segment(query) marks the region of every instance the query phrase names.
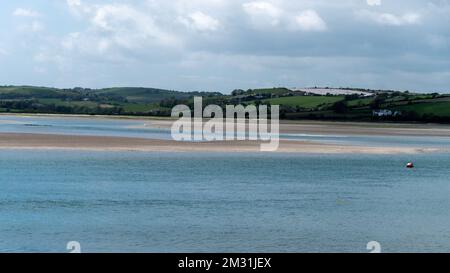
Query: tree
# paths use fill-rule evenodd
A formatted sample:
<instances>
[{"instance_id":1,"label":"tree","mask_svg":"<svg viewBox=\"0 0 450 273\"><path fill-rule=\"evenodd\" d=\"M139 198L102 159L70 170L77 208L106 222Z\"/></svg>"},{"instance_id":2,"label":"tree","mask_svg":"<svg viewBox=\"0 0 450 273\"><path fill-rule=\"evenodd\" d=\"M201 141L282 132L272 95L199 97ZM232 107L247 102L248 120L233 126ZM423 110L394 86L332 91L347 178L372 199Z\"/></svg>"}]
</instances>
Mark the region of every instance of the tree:
<instances>
[{"instance_id":1,"label":"tree","mask_svg":"<svg viewBox=\"0 0 450 273\"><path fill-rule=\"evenodd\" d=\"M376 110L382 108L382 106L385 102L386 96L386 94L379 94L373 101L370 106L372 110L373 109Z\"/></svg>"},{"instance_id":2,"label":"tree","mask_svg":"<svg viewBox=\"0 0 450 273\"><path fill-rule=\"evenodd\" d=\"M332 110L336 113L341 113L339 114L346 113L347 113L349 109L348 108L347 104L343 101L339 101L335 103L334 103L332 107Z\"/></svg>"},{"instance_id":3,"label":"tree","mask_svg":"<svg viewBox=\"0 0 450 273\"><path fill-rule=\"evenodd\" d=\"M242 95L246 92L244 90L240 89L236 89L232 91L232 96L235 96Z\"/></svg>"}]
</instances>

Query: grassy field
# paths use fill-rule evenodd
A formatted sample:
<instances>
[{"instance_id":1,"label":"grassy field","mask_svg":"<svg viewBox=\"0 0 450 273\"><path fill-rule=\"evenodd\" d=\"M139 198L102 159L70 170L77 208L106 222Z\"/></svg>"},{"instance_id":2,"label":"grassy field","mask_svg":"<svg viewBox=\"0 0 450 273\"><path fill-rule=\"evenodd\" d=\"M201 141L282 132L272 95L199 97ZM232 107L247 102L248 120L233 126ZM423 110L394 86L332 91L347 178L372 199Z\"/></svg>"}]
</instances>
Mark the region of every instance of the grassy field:
<instances>
[{"instance_id":1,"label":"grassy field","mask_svg":"<svg viewBox=\"0 0 450 273\"><path fill-rule=\"evenodd\" d=\"M0 87L0 99L17 98L23 98L23 99L32 97L37 98L57 98L63 96L69 97L77 94L75 92L65 91L59 89L42 87L17 86L18 87Z\"/></svg>"},{"instance_id":2,"label":"grassy field","mask_svg":"<svg viewBox=\"0 0 450 273\"><path fill-rule=\"evenodd\" d=\"M292 91L288 89L284 88L265 88L261 89L252 89L250 93L262 95L268 94L278 96L286 95L287 94L292 93Z\"/></svg>"},{"instance_id":3,"label":"grassy field","mask_svg":"<svg viewBox=\"0 0 450 273\"><path fill-rule=\"evenodd\" d=\"M335 103L344 99L344 96L296 96L292 97L287 97L270 99L262 101L265 103L269 103L272 105L281 105L294 107L298 107L308 109L312 109L317 108L321 106L328 105Z\"/></svg>"},{"instance_id":4,"label":"grassy field","mask_svg":"<svg viewBox=\"0 0 450 273\"><path fill-rule=\"evenodd\" d=\"M431 93L427 94L392 91L372 91L373 97L367 97L355 95L339 96L326 95L311 96L285 88L268 88L243 90L237 89L230 95L225 95L215 92L182 92L152 88L118 87L119 88L91 89L79 88L65 89L25 86L0 86L0 112L19 113L84 114L115 115L144 115L169 116L173 106L180 104L192 105L194 96L203 97L203 105L216 104L220 106L242 104L261 104L281 105L280 111L285 119L326 119L376 121L384 120L399 121L450 122L450 95ZM399 115L388 117L378 117L373 115L373 110L401 110Z\"/></svg>"},{"instance_id":5,"label":"grassy field","mask_svg":"<svg viewBox=\"0 0 450 273\"><path fill-rule=\"evenodd\" d=\"M149 112L156 109L161 109L161 107L157 104L152 104L134 103L124 103L119 105L126 111L124 112L139 113L144 113Z\"/></svg>"},{"instance_id":6,"label":"grassy field","mask_svg":"<svg viewBox=\"0 0 450 273\"><path fill-rule=\"evenodd\" d=\"M90 108L94 108L99 106L99 104L95 102L87 101L64 101L60 99L39 99L38 102L44 104L48 104L46 105L53 104L59 106L69 106L67 107L74 106L82 106Z\"/></svg>"},{"instance_id":7,"label":"grassy field","mask_svg":"<svg viewBox=\"0 0 450 273\"><path fill-rule=\"evenodd\" d=\"M128 102L137 103L144 103L148 104L157 103L163 100L175 98L181 100L185 99L189 99L192 95L191 93L175 91L159 89L151 88L130 88L125 87L121 88L111 88L96 90L95 94L101 95L112 96L116 96L125 98Z\"/></svg>"},{"instance_id":8,"label":"grassy field","mask_svg":"<svg viewBox=\"0 0 450 273\"><path fill-rule=\"evenodd\" d=\"M432 115L444 117L450 117L450 101L443 101L445 102L423 103L419 103L415 104L396 107L396 109L400 110L401 111L412 111L418 114L419 115Z\"/></svg>"},{"instance_id":9,"label":"grassy field","mask_svg":"<svg viewBox=\"0 0 450 273\"><path fill-rule=\"evenodd\" d=\"M374 98L370 97L372 98L365 98L353 100L347 102L347 105L350 107L362 107L370 105L374 100Z\"/></svg>"}]
</instances>

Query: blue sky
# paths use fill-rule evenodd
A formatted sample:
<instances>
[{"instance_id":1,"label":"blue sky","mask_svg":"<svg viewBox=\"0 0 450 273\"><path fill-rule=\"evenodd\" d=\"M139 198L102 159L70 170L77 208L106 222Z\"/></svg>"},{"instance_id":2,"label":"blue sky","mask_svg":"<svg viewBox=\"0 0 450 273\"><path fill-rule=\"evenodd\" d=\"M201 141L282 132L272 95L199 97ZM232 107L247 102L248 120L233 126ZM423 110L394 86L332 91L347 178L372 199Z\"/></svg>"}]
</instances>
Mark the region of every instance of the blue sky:
<instances>
[{"instance_id":1,"label":"blue sky","mask_svg":"<svg viewBox=\"0 0 450 273\"><path fill-rule=\"evenodd\" d=\"M0 84L70 87L79 86L96 88L114 86L142 86L184 90L200 90L229 92L234 89L278 86L295 87L319 86L379 88L424 91L450 91L450 0L444 0L240 0L103 0L26 0L12 1L0 0Z\"/></svg>"}]
</instances>

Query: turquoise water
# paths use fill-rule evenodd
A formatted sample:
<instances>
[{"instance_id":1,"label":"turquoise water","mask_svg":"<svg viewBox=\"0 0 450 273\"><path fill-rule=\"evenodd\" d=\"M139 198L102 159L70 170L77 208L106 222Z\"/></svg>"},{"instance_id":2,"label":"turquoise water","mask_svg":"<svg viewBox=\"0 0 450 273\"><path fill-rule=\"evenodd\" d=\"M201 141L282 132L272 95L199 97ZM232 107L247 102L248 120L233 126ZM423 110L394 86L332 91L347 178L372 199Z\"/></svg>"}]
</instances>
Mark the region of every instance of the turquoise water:
<instances>
[{"instance_id":1,"label":"turquoise water","mask_svg":"<svg viewBox=\"0 0 450 273\"><path fill-rule=\"evenodd\" d=\"M132 137L156 139L171 139L170 130L146 127L145 121L118 119L94 118L70 117L56 117L34 116L0 116L0 132L7 133L23 133L46 134L71 135L109 136L122 137Z\"/></svg>"},{"instance_id":2,"label":"turquoise water","mask_svg":"<svg viewBox=\"0 0 450 273\"><path fill-rule=\"evenodd\" d=\"M367 241L379 241L386 252L448 252L450 248L450 154L415 155L411 156L324 155L244 154L127 153L44 151L0 151L0 252L65 252L67 241L80 241L83 252L366 252ZM417 166L414 170L406 170L404 163L413 159Z\"/></svg>"},{"instance_id":3,"label":"turquoise water","mask_svg":"<svg viewBox=\"0 0 450 273\"><path fill-rule=\"evenodd\" d=\"M170 153L41 151L0 150L0 252L65 252L68 241L80 241L83 252L367 252L366 245L369 241L379 241L384 252L450 252L450 154L398 155L381 156L369 155L320 155L284 154ZM170 139L169 130L143 127L144 121L102 119L0 116L0 132L93 135ZM449 147L450 138L284 135L283 138L355 145L433 147ZM405 163L415 161L416 169L406 170Z\"/></svg>"}]
</instances>

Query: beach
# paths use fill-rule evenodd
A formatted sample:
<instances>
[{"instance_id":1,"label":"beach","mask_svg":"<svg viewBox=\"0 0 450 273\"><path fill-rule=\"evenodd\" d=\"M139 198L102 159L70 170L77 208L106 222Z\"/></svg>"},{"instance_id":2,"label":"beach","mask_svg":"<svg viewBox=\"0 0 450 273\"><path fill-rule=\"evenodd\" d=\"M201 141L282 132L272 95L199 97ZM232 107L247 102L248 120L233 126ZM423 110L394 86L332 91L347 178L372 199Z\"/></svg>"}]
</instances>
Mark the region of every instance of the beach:
<instances>
[{"instance_id":1,"label":"beach","mask_svg":"<svg viewBox=\"0 0 450 273\"><path fill-rule=\"evenodd\" d=\"M101 151L128 151L151 152L259 152L261 142L251 141L231 141L209 142L193 143L195 142L180 142L168 140L157 140L133 138L115 137L81 136L52 135L38 134L11 134L5 133L0 135L0 149L34 149L47 150L51 149L62 150ZM320 143L296 141L281 140L279 149L275 152L284 153L309 153L326 154L349 153L380 154L409 154L420 153L443 152L443 149L425 148L391 147L369 147L338 145L333 145Z\"/></svg>"},{"instance_id":2,"label":"beach","mask_svg":"<svg viewBox=\"0 0 450 273\"><path fill-rule=\"evenodd\" d=\"M260 152L262 141L225 141L203 142L178 142L171 139L170 130L174 120L170 119L121 117L115 118L99 116L95 117L86 116L24 115L2 115L2 125L5 129L0 132L0 149L33 149L48 150L52 149L65 150L96 151L125 151L160 152ZM334 138L353 137L357 139L366 136L381 138L395 137L398 139L419 137L423 139L430 137L436 137L445 138L450 137L450 126L434 124L397 124L375 123L335 122L296 121L282 121L280 125L281 140L277 153L300 153L331 154L348 153L371 154L408 154L450 152L450 148L409 145L390 145L369 141L357 145L350 141L346 143L323 142L321 138ZM101 128L101 131L57 131L63 128ZM147 130L159 130L163 133L164 137L149 134ZM121 134L109 134L105 128L113 130L122 130ZM140 130L140 134L129 134L134 130ZM300 137L312 135L311 139ZM7 131L8 126L17 126Z\"/></svg>"},{"instance_id":3,"label":"beach","mask_svg":"<svg viewBox=\"0 0 450 273\"><path fill-rule=\"evenodd\" d=\"M336 135L374 135L381 136L385 135L390 136L431 136L450 137L450 126L443 124L418 124L396 123L344 122L306 121L290 121L284 120L280 122L280 133L285 134L310 134L315 135L319 134ZM146 126L151 127L169 129L174 121L167 119L149 119L147 120L143 120L146 124Z\"/></svg>"}]
</instances>

